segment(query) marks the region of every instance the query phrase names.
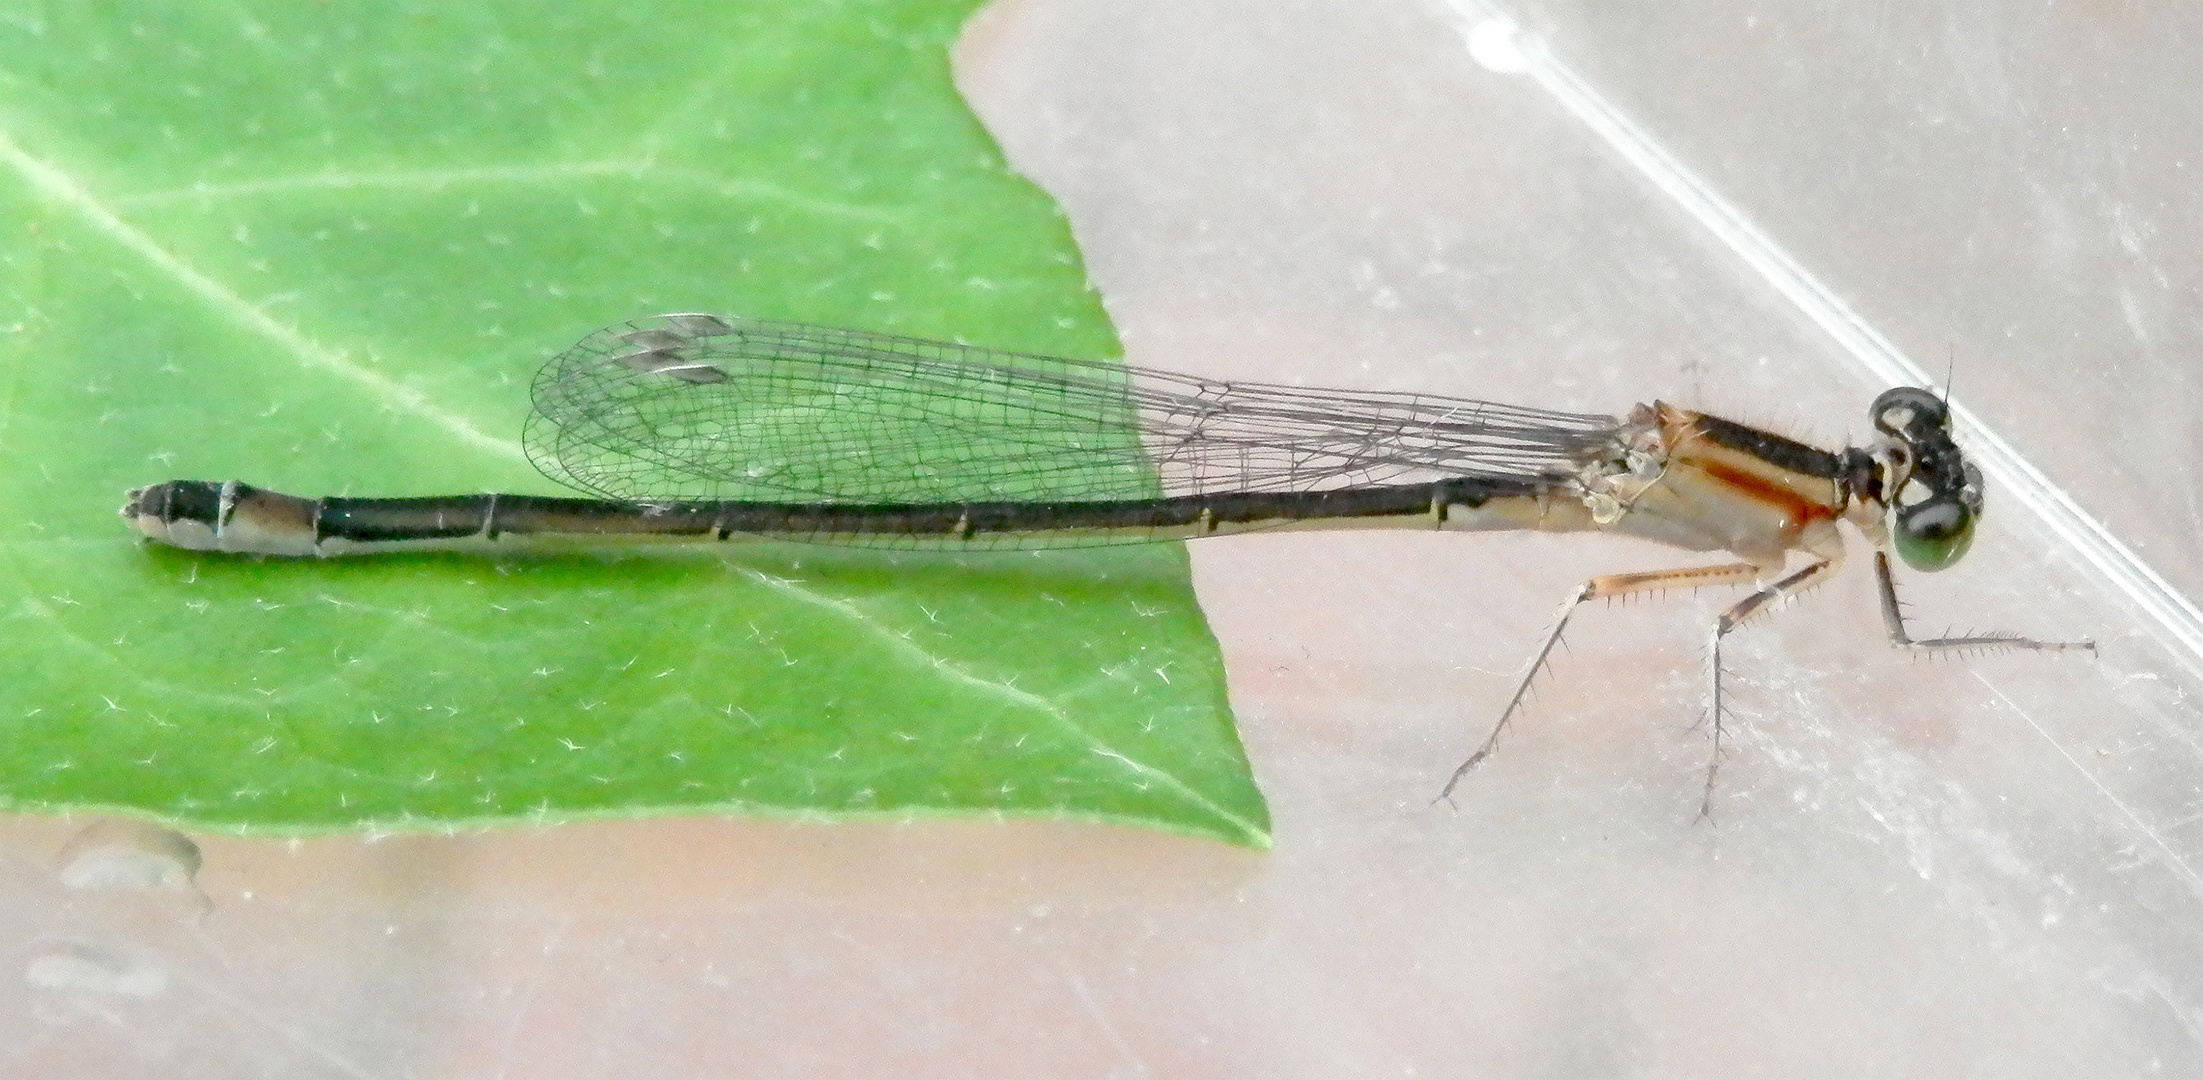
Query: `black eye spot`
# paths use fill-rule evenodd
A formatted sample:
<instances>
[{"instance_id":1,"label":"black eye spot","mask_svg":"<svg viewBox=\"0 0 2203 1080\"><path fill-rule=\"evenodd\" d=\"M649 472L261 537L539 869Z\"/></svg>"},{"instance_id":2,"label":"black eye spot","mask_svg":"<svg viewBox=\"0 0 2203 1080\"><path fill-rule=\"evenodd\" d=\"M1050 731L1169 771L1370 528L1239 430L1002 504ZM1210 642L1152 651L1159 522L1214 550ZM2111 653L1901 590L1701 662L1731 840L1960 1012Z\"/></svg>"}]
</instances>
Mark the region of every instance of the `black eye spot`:
<instances>
[{"instance_id":1,"label":"black eye spot","mask_svg":"<svg viewBox=\"0 0 2203 1080\"><path fill-rule=\"evenodd\" d=\"M1921 539L1940 540L1956 535L1970 525L1971 515L1958 500L1939 499L1907 509L1900 526L1908 533Z\"/></svg>"}]
</instances>

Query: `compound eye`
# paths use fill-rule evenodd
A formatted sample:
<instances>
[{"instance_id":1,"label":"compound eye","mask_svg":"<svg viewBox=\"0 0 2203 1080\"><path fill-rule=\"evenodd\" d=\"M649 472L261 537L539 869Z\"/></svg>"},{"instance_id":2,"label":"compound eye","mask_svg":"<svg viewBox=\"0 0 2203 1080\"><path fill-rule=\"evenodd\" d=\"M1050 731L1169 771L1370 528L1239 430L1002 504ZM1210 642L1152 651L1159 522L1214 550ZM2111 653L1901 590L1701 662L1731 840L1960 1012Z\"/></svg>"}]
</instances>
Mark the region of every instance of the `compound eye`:
<instances>
[{"instance_id":1,"label":"compound eye","mask_svg":"<svg viewBox=\"0 0 2203 1080\"><path fill-rule=\"evenodd\" d=\"M1911 435L1917 437L1948 424L1948 410L1940 398L1925 389L1899 386L1881 394L1870 407L1870 416L1878 429L1893 435Z\"/></svg>"},{"instance_id":2,"label":"compound eye","mask_svg":"<svg viewBox=\"0 0 2203 1080\"><path fill-rule=\"evenodd\" d=\"M1959 496L1943 495L1897 509L1893 545L1901 559L1913 569L1924 572L1938 571L1957 562L1970 547L1976 522L1975 510Z\"/></svg>"}]
</instances>

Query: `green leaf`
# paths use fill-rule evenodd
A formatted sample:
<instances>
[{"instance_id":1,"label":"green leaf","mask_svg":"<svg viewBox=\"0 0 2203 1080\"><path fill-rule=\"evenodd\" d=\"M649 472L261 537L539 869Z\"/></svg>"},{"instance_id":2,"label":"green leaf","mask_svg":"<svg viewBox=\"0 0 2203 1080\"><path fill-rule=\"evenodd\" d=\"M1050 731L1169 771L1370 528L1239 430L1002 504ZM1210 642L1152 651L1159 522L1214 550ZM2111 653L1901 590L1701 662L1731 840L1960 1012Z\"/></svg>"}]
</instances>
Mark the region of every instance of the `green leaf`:
<instances>
[{"instance_id":1,"label":"green leaf","mask_svg":"<svg viewBox=\"0 0 2203 1080\"><path fill-rule=\"evenodd\" d=\"M805 815L1019 814L1123 821L1259 846L1268 824L1227 714L1220 663L1175 546L1054 553L903 554L783 545L514 557L408 556L326 561L212 557L139 545L113 515L124 488L172 478L238 479L299 494L557 493L519 454L528 378L543 361L595 326L664 310L728 311L1088 357L1116 351L1056 207L1007 168L950 86L945 52L972 4L882 3L0 6L0 364L0 548L11 598L0 612L0 803L17 810L125 810L199 827L278 833L710 811Z\"/></svg>"}]
</instances>

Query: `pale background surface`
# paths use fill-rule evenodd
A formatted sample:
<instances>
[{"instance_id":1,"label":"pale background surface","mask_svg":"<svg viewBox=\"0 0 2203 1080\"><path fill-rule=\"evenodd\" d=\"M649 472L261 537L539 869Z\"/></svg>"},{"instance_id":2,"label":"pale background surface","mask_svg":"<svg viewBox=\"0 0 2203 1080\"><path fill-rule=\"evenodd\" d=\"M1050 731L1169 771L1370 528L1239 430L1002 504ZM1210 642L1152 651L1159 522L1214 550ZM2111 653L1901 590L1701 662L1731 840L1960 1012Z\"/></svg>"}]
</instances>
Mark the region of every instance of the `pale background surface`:
<instances>
[{"instance_id":1,"label":"pale background surface","mask_svg":"<svg viewBox=\"0 0 2203 1080\"><path fill-rule=\"evenodd\" d=\"M17 976L0 983L0 1072L38 1077L879 1076L2130 1076L2203 1071L2203 730L2197 669L1994 490L1988 523L1965 564L1904 583L1926 630L1984 628L2100 639L2102 660L2011 655L1919 664L1884 646L1864 565L1735 642L1738 735L1710 825L1696 823L1702 634L1722 596L1588 610L1531 713L1448 809L1429 798L1490 717L1565 589L1588 574L1689 562L1652 547L1579 538L1347 535L1232 539L1195 546L1199 591L1224 645L1242 728L1277 820L1267 855L1125 830L1045 823L822 827L708 819L289 845L205 837L200 887L127 885L162 868L160 836L44 818L0 822L0 920ZM967 33L962 82L1014 161L1064 202L1132 361L1215 374L1460 393L1559 408L1611 411L1657 395L1831 444L1862 437L1874 383L1531 83L1472 60L1459 14L1434 3L1003 0ZM2197 282L2203 13L2108 3L2029 11L1971 5L1648 4L1638 11L1556 0L1512 14L1901 348L1934 369L1955 358L1960 396L2190 595L2199 592Z\"/></svg>"}]
</instances>

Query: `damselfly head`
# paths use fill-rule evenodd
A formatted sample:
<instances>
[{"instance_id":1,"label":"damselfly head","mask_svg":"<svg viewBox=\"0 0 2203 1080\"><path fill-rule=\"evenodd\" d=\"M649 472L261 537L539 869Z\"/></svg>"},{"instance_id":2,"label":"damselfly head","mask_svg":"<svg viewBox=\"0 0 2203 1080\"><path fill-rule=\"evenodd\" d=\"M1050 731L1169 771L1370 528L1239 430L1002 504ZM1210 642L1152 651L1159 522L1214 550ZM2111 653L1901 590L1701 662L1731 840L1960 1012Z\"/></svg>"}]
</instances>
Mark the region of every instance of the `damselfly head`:
<instances>
[{"instance_id":1,"label":"damselfly head","mask_svg":"<svg viewBox=\"0 0 2203 1080\"><path fill-rule=\"evenodd\" d=\"M1924 388L1902 387L1888 390L1876 399L1870 411L1874 425L1884 435L1880 453L1884 468L1882 496L1888 512L1892 544L1902 561L1918 571L1936 571L1954 564L1969 548L1983 505L1983 485L1979 470L1964 458L1952 435L1948 407L1942 399Z\"/></svg>"}]
</instances>

